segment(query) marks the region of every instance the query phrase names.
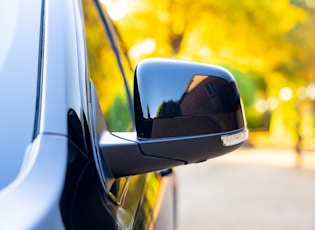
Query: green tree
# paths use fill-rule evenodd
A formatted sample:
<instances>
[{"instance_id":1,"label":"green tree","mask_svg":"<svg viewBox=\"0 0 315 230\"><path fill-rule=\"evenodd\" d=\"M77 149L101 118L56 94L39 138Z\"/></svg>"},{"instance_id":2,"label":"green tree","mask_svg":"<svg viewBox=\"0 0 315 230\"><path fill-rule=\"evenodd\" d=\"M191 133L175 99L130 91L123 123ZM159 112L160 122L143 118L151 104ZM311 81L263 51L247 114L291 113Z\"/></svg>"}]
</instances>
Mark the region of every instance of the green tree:
<instances>
[{"instance_id":1,"label":"green tree","mask_svg":"<svg viewBox=\"0 0 315 230\"><path fill-rule=\"evenodd\" d=\"M279 97L279 92L285 87L289 87L295 93L300 87L315 81L315 44L314 9L307 7L303 1L275 0L263 0L259 1L245 0L237 2L230 0L202 0L198 1L188 0L170 0L166 1L152 0L127 0L128 11L125 17L115 23L126 40L130 56L134 65L141 59L152 56L181 58L225 66L233 72L237 80L244 99L248 120L253 121L248 123L256 127L264 124L263 119L277 116L273 121L283 120L280 116L296 117L296 104L299 99L295 94L289 102L283 102ZM266 106L265 114L257 110L257 102L262 100L273 104ZM282 103L291 103L289 107ZM275 121L272 125L278 125ZM276 110L276 113L269 114Z\"/></svg>"}]
</instances>

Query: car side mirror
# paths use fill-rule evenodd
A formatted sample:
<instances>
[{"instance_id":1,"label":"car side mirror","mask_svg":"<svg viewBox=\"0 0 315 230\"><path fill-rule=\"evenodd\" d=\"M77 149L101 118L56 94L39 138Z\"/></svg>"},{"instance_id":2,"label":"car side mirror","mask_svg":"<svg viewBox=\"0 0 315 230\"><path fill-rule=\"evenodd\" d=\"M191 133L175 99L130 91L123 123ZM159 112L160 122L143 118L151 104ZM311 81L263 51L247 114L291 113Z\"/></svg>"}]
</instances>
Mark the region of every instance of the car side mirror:
<instances>
[{"instance_id":1,"label":"car side mirror","mask_svg":"<svg viewBox=\"0 0 315 230\"><path fill-rule=\"evenodd\" d=\"M134 104L136 132L125 132L111 133L105 130L101 131L99 139L100 156L110 169L114 177L119 177L144 173L186 164L200 162L235 150L247 139L248 133L239 90L232 74L225 69L217 66L199 63L169 59L146 59L138 64L135 71L134 82Z\"/></svg>"}]
</instances>

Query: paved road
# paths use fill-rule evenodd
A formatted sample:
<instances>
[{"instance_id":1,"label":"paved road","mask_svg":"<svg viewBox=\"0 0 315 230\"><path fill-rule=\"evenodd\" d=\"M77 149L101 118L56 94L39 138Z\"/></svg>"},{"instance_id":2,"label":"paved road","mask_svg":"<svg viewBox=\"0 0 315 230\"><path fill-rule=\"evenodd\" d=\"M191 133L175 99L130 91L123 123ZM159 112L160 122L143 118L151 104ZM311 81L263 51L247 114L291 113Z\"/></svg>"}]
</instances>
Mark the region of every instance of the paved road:
<instances>
[{"instance_id":1,"label":"paved road","mask_svg":"<svg viewBox=\"0 0 315 230\"><path fill-rule=\"evenodd\" d=\"M291 150L271 149L261 149L243 148L227 155L203 163L178 167L177 171L179 211L178 230L206 229L241 230L246 229L291 230L300 230L315 229L315 153L306 153L303 157L304 162L301 167L296 167L294 154Z\"/></svg>"}]
</instances>

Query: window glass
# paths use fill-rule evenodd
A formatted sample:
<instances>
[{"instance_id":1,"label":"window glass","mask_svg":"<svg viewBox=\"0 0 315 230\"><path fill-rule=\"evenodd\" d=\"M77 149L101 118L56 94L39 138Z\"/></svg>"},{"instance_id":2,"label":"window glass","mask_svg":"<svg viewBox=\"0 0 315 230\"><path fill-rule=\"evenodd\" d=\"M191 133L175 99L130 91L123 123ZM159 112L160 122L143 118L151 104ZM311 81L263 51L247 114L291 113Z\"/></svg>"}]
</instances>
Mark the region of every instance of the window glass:
<instances>
[{"instance_id":1,"label":"window glass","mask_svg":"<svg viewBox=\"0 0 315 230\"><path fill-rule=\"evenodd\" d=\"M129 61L122 46L122 41L115 32L112 37L107 34L106 29L103 24L96 5L93 0L82 0L84 14L89 68L90 75L95 85L107 126L110 131L126 131L133 128L133 124L128 102L128 96L126 92L123 75L130 87L133 81L133 75L131 70ZM141 200L145 186L147 182L147 174L142 174L134 176L124 177L116 179L109 190L110 197L125 210L135 214ZM118 63L109 38L115 38L117 52L119 52L119 61ZM121 215L120 218L124 218L126 223L131 220L129 215Z\"/></svg>"},{"instance_id":2,"label":"window glass","mask_svg":"<svg viewBox=\"0 0 315 230\"><path fill-rule=\"evenodd\" d=\"M98 11L94 4L94 2L90 0L83 0L83 9L85 24L89 71L91 78L95 85L105 120L109 131L127 131L133 128L130 110L129 111L128 98L124 82L123 73L127 76L129 84L132 80L132 77L130 73L130 68L126 69L120 68L116 57L109 39L109 37L103 24ZM120 53L120 58L122 57Z\"/></svg>"}]
</instances>

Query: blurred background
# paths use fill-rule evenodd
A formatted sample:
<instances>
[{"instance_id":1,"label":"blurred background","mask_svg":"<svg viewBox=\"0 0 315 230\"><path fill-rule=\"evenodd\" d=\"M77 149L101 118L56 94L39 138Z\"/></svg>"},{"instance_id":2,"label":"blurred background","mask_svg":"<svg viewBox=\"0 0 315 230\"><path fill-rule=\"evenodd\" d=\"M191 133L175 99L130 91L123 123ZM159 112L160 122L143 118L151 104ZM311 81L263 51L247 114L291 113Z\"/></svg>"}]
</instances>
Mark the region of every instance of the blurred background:
<instances>
[{"instance_id":1,"label":"blurred background","mask_svg":"<svg viewBox=\"0 0 315 230\"><path fill-rule=\"evenodd\" d=\"M243 229L253 228L258 229L315 229L315 87L315 0L244 0L240 1L224 0L102 0L115 24L126 46L124 51L129 55L133 68L142 59L150 57L167 57L198 61L223 66L232 72L235 77L242 95L248 126L250 132L249 139L243 148L232 154L197 165L178 167L179 201L179 229L190 229L200 222L204 228Z\"/></svg>"},{"instance_id":2,"label":"blurred background","mask_svg":"<svg viewBox=\"0 0 315 230\"><path fill-rule=\"evenodd\" d=\"M133 67L141 60L148 57L165 57L185 59L220 65L230 70L236 78L243 100L248 126L251 131L252 142L256 143L261 137L256 137L256 133L266 137L271 136L270 142L279 143L288 146L295 146L301 139L304 147L308 149L315 148L315 87L315 24L315 0L262 0L258 1L244 0L236 3L231 0L195 0L103 0L104 5L113 19L124 42Z\"/></svg>"}]
</instances>

